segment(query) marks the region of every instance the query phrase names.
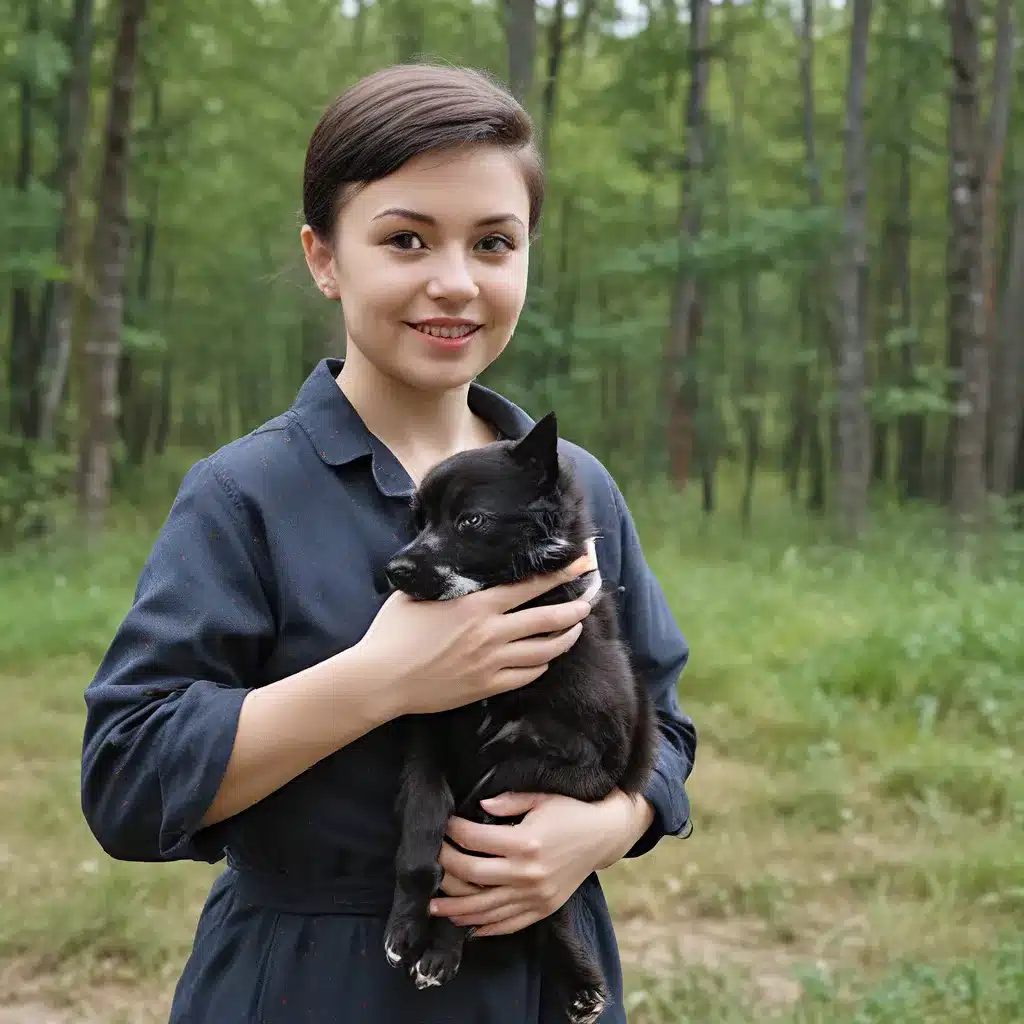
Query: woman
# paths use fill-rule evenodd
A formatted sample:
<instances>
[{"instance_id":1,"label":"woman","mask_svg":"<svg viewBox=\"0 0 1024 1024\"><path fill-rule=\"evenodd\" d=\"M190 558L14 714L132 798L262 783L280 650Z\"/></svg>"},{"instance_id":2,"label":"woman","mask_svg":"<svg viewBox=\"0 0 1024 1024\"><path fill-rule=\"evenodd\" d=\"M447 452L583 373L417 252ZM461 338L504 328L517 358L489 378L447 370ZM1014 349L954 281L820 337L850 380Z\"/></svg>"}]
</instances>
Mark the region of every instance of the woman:
<instances>
[{"instance_id":1,"label":"woman","mask_svg":"<svg viewBox=\"0 0 1024 1024\"><path fill-rule=\"evenodd\" d=\"M392 811L402 753L396 718L458 706L532 681L577 639L590 606L582 601L504 614L587 567L435 604L384 594L379 570L412 533L408 497L429 467L459 450L526 433L532 421L519 408L472 381L508 343L524 303L530 235L538 222L544 186L527 116L510 96L477 72L403 65L361 80L329 107L311 137L305 166L303 243L308 267L321 293L344 308L346 359L321 361L286 412L199 462L187 474L140 578L134 602L88 690L82 770L83 809L92 831L109 855L126 860L228 860L210 893L171 1009L171 1024L236 1024L310 1022L554 1024L558 1016L522 932L584 886L590 940L598 951L613 997L601 1021L624 1022L618 950L595 870L689 830L685 781L693 764L696 732L676 703L675 684L689 653L644 558L620 492L597 459L563 441L584 486L599 532L598 557L604 576L617 585L622 629L659 709L661 752L647 798L634 802L620 792L595 805L535 794L508 794L488 802L488 811L525 816L518 826L481 826L453 817L449 835L470 854L445 845L440 858L445 880L433 911L478 929L455 980L425 992L387 964L382 935L391 897L397 825Z\"/></svg>"}]
</instances>

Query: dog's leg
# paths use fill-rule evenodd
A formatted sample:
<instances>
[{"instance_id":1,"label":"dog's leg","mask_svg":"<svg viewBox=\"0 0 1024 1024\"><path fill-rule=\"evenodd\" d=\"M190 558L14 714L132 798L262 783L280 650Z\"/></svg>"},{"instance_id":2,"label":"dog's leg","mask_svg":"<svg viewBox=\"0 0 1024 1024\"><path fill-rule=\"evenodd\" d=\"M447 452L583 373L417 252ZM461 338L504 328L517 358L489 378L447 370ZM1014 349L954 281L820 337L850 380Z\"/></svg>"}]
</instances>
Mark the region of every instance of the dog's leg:
<instances>
[{"instance_id":1,"label":"dog's leg","mask_svg":"<svg viewBox=\"0 0 1024 1024\"><path fill-rule=\"evenodd\" d=\"M566 1013L569 1024L595 1024L603 1013L607 1000L605 982L599 967L572 926L572 906L580 897L575 893L569 901L542 923L546 933L543 945L543 971L556 993Z\"/></svg>"},{"instance_id":2,"label":"dog's leg","mask_svg":"<svg viewBox=\"0 0 1024 1024\"><path fill-rule=\"evenodd\" d=\"M427 944L419 958L409 971L416 985L420 989L442 985L457 974L460 967L465 941L470 929L455 924L447 918L440 917L430 920Z\"/></svg>"},{"instance_id":3,"label":"dog's leg","mask_svg":"<svg viewBox=\"0 0 1024 1024\"><path fill-rule=\"evenodd\" d=\"M396 806L401 831L396 860L396 883L391 910L385 931L385 952L391 966L406 965L415 974L415 965L428 942L432 921L429 915L429 901L437 892L443 873L438 863L438 856L454 802L450 788L432 753L430 742L419 723L410 723L411 735Z\"/></svg>"}]
</instances>

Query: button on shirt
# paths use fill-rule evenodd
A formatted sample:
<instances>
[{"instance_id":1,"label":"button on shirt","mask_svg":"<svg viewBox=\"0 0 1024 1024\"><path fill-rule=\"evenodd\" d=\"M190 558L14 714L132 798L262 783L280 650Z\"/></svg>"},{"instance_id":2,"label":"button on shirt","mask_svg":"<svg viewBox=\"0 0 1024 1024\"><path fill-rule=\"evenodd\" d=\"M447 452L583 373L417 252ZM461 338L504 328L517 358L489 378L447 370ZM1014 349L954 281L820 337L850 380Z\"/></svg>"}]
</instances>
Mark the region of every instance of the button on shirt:
<instances>
[{"instance_id":1,"label":"button on shirt","mask_svg":"<svg viewBox=\"0 0 1024 1024\"><path fill-rule=\"evenodd\" d=\"M226 861L207 899L171 1009L170 1024L279 1024L359 1021L368 1024L561 1024L527 933L471 941L455 980L423 992L385 961L383 931L393 886L398 824L393 811L403 753L401 720L389 722L335 752L250 808L223 822L199 828L224 776L244 698L250 690L298 672L358 643L386 598L380 569L412 535L411 480L394 455L371 434L335 382L342 361L327 359L316 365L289 410L195 464L186 475L141 574L133 602L85 694L87 712L82 759L82 807L96 839L110 856L129 861ZM559 449L573 463L597 528L597 561L615 596L623 639L658 709L661 748L648 794L656 820L627 856L641 856L666 835L689 835L689 804L684 787L695 756L696 732L677 702L676 685L689 651L643 554L620 490L597 459L563 439ZM621 969L609 913L596 874L584 881L580 925L598 955L613 996L600 1024L624 1022ZM508 438L521 437L534 423L520 408L476 383L469 391L470 408Z\"/></svg>"}]
</instances>

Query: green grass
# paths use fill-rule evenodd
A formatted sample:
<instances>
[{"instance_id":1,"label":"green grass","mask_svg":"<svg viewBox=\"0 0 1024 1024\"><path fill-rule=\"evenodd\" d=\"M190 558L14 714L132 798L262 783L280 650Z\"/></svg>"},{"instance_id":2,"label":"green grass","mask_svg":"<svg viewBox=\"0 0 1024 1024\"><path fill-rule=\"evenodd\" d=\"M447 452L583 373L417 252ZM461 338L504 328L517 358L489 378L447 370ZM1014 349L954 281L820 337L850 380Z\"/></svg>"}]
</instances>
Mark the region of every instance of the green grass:
<instances>
[{"instance_id":1,"label":"green grass","mask_svg":"<svg viewBox=\"0 0 1024 1024\"><path fill-rule=\"evenodd\" d=\"M1020 537L997 536L978 548L969 566L949 556L942 527L925 512L878 513L874 532L856 552L833 545L824 526L795 514L769 486L757 494L758 521L748 537L738 531L727 481L726 506L713 521L699 515L696 493L681 499L653 493L633 502L645 547L693 649L680 694L700 728L701 746L691 785L696 830L688 842L665 841L651 856L618 865L604 876L627 971L631 1024L768 1020L868 1024L972 1022L1002 1024L1024 1020L1024 776L1019 738L1024 728L1024 543ZM0 906L0 953L10 994L33 977L52 998L71 1000L84 991L137 991L137 1009L116 1019L166 1019L166 996L187 953L198 910L216 866L119 864L105 858L80 820L78 780L84 689L132 595L138 570L167 505L165 495L144 515L119 510L107 541L91 551L71 544L22 550L0 562L0 855L6 887Z\"/></svg>"}]
</instances>

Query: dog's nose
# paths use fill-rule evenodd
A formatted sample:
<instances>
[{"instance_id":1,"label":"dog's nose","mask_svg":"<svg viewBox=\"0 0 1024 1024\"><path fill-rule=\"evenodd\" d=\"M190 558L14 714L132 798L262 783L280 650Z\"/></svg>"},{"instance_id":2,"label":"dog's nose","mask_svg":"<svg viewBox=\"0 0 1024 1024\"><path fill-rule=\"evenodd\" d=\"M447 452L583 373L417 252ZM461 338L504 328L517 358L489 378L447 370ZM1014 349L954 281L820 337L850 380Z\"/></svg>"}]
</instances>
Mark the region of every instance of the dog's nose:
<instances>
[{"instance_id":1,"label":"dog's nose","mask_svg":"<svg viewBox=\"0 0 1024 1024\"><path fill-rule=\"evenodd\" d=\"M385 575L389 583L397 590L407 590L411 588L416 578L416 567L410 558L399 557L391 560L385 568Z\"/></svg>"}]
</instances>

